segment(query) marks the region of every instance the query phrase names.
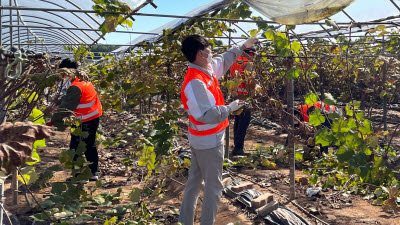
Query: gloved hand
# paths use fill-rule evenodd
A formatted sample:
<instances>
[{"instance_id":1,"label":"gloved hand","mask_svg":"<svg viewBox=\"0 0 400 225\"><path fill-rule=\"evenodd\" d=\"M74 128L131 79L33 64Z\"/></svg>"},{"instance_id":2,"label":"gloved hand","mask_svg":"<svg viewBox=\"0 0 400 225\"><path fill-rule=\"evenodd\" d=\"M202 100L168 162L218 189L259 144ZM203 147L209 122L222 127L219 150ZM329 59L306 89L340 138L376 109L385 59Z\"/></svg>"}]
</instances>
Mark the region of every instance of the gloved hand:
<instances>
[{"instance_id":1,"label":"gloved hand","mask_svg":"<svg viewBox=\"0 0 400 225\"><path fill-rule=\"evenodd\" d=\"M257 41L258 43L258 38L250 38L246 40L243 45L245 49L248 48L252 47Z\"/></svg>"},{"instance_id":2,"label":"gloved hand","mask_svg":"<svg viewBox=\"0 0 400 225\"><path fill-rule=\"evenodd\" d=\"M53 126L55 125L51 122L47 122L46 125L49 126Z\"/></svg>"},{"instance_id":3,"label":"gloved hand","mask_svg":"<svg viewBox=\"0 0 400 225\"><path fill-rule=\"evenodd\" d=\"M233 112L239 109L244 105L244 101L236 100L232 102L227 106L231 109L231 112Z\"/></svg>"}]
</instances>

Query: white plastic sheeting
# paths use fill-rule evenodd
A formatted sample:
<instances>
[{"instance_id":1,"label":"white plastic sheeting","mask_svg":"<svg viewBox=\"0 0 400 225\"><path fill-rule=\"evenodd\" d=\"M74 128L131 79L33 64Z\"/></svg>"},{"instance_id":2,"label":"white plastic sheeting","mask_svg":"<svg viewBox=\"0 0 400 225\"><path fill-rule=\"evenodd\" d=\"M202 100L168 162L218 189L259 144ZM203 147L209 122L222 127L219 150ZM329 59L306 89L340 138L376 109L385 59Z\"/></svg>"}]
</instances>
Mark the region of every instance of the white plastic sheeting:
<instances>
[{"instance_id":1,"label":"white plastic sheeting","mask_svg":"<svg viewBox=\"0 0 400 225\"><path fill-rule=\"evenodd\" d=\"M56 27L66 27L88 29L98 29L104 19L92 13L50 11L22 10L2 10L2 21L3 25L18 25L27 26L27 28L19 28L20 32L18 37L18 28L13 28L12 39L15 45L20 39L21 43L31 42L35 42L35 37L38 40L44 40L43 44L68 44L72 45L82 43L90 44L100 37L101 33L100 31L79 30L75 29L71 30L67 29L46 29L47 26ZM4 0L0 0L1 6L15 6L33 8L56 9L92 10L94 3L90 0ZM2 39L4 45L9 46L10 42L10 28L2 26ZM132 9L136 9L147 2L147 0L121 0L130 5ZM55 46L49 45L48 50L53 51L66 52L62 46ZM41 46L39 49L45 50ZM11 14L11 22L10 19L10 12Z\"/></svg>"},{"instance_id":2,"label":"white plastic sheeting","mask_svg":"<svg viewBox=\"0 0 400 225\"><path fill-rule=\"evenodd\" d=\"M268 18L276 22L283 24L290 25L294 25L318 21L333 15L339 12L351 4L355 0L241 0Z\"/></svg>"}]
</instances>

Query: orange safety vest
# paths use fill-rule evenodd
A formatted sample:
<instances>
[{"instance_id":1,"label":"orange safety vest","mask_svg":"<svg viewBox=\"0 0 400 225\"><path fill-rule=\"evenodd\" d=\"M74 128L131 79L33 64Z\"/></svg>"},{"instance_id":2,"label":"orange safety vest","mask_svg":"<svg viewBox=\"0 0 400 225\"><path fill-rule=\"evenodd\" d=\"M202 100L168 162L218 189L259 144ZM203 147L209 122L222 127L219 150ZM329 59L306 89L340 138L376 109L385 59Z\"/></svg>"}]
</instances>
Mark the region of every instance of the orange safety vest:
<instances>
[{"instance_id":1,"label":"orange safety vest","mask_svg":"<svg viewBox=\"0 0 400 225\"><path fill-rule=\"evenodd\" d=\"M323 110L327 113L329 114L334 112L336 109L336 107L335 106L331 106L320 102L313 103L316 108L321 108L322 106L324 107ZM302 105L297 108L300 112L302 117L305 122L309 122L309 114L308 116L307 111L312 105Z\"/></svg>"},{"instance_id":2,"label":"orange safety vest","mask_svg":"<svg viewBox=\"0 0 400 225\"><path fill-rule=\"evenodd\" d=\"M233 78L235 75L235 71L239 71L239 74L244 74L244 67L246 63L250 61L250 60L242 56L241 55L233 65L232 64L231 71L231 77ZM248 93L246 89L246 84L247 83L243 82L237 87L234 87L232 90L238 94L241 95L241 94L246 95L248 95Z\"/></svg>"},{"instance_id":3,"label":"orange safety vest","mask_svg":"<svg viewBox=\"0 0 400 225\"><path fill-rule=\"evenodd\" d=\"M77 78L71 83L71 86L77 86L81 91L81 98L79 104L75 110L74 111L74 115L82 120L82 122L86 122L92 120L101 116L102 114L102 106L98 97L97 93L94 88L91 82L81 81Z\"/></svg>"},{"instance_id":4,"label":"orange safety vest","mask_svg":"<svg viewBox=\"0 0 400 225\"><path fill-rule=\"evenodd\" d=\"M189 82L195 79L202 81L207 88L207 90L211 92L215 100L215 106L225 106L224 98L221 91L217 78L213 75L211 77L206 74L202 71L194 68L189 68L186 73L183 85L181 91L181 99L185 110L188 111L189 109L187 103L188 99L185 95L184 91L186 87ZM205 136L217 133L228 127L229 123L228 124L228 119L218 124L206 124L198 121L191 115L189 115L189 121L195 125L197 129L194 129L189 126L188 129L189 133L195 136Z\"/></svg>"}]
</instances>

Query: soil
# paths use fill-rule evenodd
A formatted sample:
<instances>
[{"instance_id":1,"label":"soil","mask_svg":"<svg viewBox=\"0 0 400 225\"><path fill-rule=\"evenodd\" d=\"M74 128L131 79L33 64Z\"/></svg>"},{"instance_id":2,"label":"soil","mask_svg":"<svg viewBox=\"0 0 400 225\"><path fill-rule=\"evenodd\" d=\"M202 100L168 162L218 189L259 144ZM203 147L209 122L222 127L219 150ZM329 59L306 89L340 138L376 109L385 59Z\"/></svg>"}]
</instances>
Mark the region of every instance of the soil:
<instances>
[{"instance_id":1,"label":"soil","mask_svg":"<svg viewBox=\"0 0 400 225\"><path fill-rule=\"evenodd\" d=\"M312 208L316 209L315 215L330 224L370 224L393 225L400 224L400 218L382 211L381 207L372 205L372 200L368 201L357 195L347 195L343 196L331 190L324 190L319 196L310 198L306 197L305 192L311 186L296 183L296 202L307 210ZM132 149L129 144L120 143L112 147L99 147L100 167L101 179L105 181L105 185L96 192L101 193L105 191L116 192L117 188L122 188L122 195L124 199L120 204L129 203L124 193L129 193L133 188L142 186L143 172L139 167L128 172L121 160L131 153ZM233 171L243 177L238 179L247 178L260 183L268 183L268 187L255 185L255 188L264 193L273 191L275 199L293 210L312 224L322 224L304 213L291 203L288 203L284 196L289 197L289 170L284 167L277 170L256 170L244 169ZM165 198L150 203L150 208L160 210L156 218L165 218L165 224L171 224L176 223L184 189L182 184L186 183L186 177L178 176L173 180L168 180ZM255 213L250 211L240 203L222 194L222 196L215 222L216 225L223 225L240 221L245 225L258 224L264 224L263 219L257 217ZM30 207L36 205L29 193L25 196L25 190L21 185L17 204L13 204L12 195L10 188L11 180L7 179L5 186L5 208L17 216L22 224L32 224L32 219L28 217L37 212L37 207ZM59 164L58 157L61 152L68 149L69 141L69 132L56 132L47 142L47 147L40 149L41 162L36 165L36 170L40 173L51 166ZM255 149L257 145L266 147L285 143L286 135L280 134L274 130L268 130L259 126L251 125L248 130L245 143L245 150ZM129 115L118 115L113 112L103 116L101 122L105 136L114 136L136 117ZM69 177L69 171L58 171L44 188L31 190L39 202L46 198L50 192L52 183L63 182ZM199 224L202 202L199 199L195 215L195 224ZM230 131L230 152L233 148L233 120L231 120ZM181 146L188 146L187 140L184 136L176 139ZM306 177L299 169L296 173L296 177ZM186 121L183 119L180 126L184 129ZM94 182L89 182L86 186L95 186ZM327 199L336 199L333 203ZM335 209L336 205L340 208ZM90 224L99 224L94 222Z\"/></svg>"}]
</instances>

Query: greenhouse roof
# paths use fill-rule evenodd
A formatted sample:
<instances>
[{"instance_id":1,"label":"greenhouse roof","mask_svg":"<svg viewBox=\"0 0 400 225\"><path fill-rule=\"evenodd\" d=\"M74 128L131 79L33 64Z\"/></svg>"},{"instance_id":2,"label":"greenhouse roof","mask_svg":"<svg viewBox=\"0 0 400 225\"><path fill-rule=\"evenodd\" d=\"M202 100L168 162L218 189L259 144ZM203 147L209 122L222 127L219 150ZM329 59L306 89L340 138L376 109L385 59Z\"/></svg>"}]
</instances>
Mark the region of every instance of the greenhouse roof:
<instances>
[{"instance_id":1,"label":"greenhouse roof","mask_svg":"<svg viewBox=\"0 0 400 225\"><path fill-rule=\"evenodd\" d=\"M82 44L92 45L107 41L109 35L103 36L98 27L103 23L104 19L96 15L92 7L93 1L69 0L1 0L1 45L8 47L19 44L30 48L34 47L42 51L66 53L63 46L67 45L74 46ZM301 39L316 38L334 38L340 35L365 36L367 31L379 25L384 25L388 28L400 26L400 0L356 0L348 6L330 18L336 22L340 29L336 31L331 27L326 25L324 20L297 25L294 31ZM114 45L122 46L114 52L123 52L144 42L153 42L159 40L162 36L164 29L175 29L184 24L194 20L202 19L219 20L230 22L247 30L260 21L244 20L236 20L220 18L205 18L206 14L222 8L234 1L232 0L214 0L183 15L149 14L138 12L148 4L158 4L156 0L136 0L123 0L133 8L131 15L136 18L140 16L167 17L172 20L157 28L149 30L125 30L117 29L116 33L137 36L133 40L127 43L123 37L120 42ZM267 24L279 27L280 24L267 17L263 13L255 12L256 6L253 11L264 19ZM246 2L280 2L276 0L242 0ZM320 0L302 0L306 2L325 2ZM241 32L232 37L241 39ZM117 41L114 37L112 43Z\"/></svg>"},{"instance_id":2,"label":"greenhouse roof","mask_svg":"<svg viewBox=\"0 0 400 225\"><path fill-rule=\"evenodd\" d=\"M1 44L7 47L14 45L21 44L31 46L40 45L46 51L56 51L61 52L65 51L61 45L94 44L104 37L98 27L103 23L104 19L96 15L92 9L93 2L89 0L81 1L83 0L1 0ZM139 0L134 3L129 1L124 1L132 7L132 12L136 12L153 1L149 0Z\"/></svg>"}]
</instances>

